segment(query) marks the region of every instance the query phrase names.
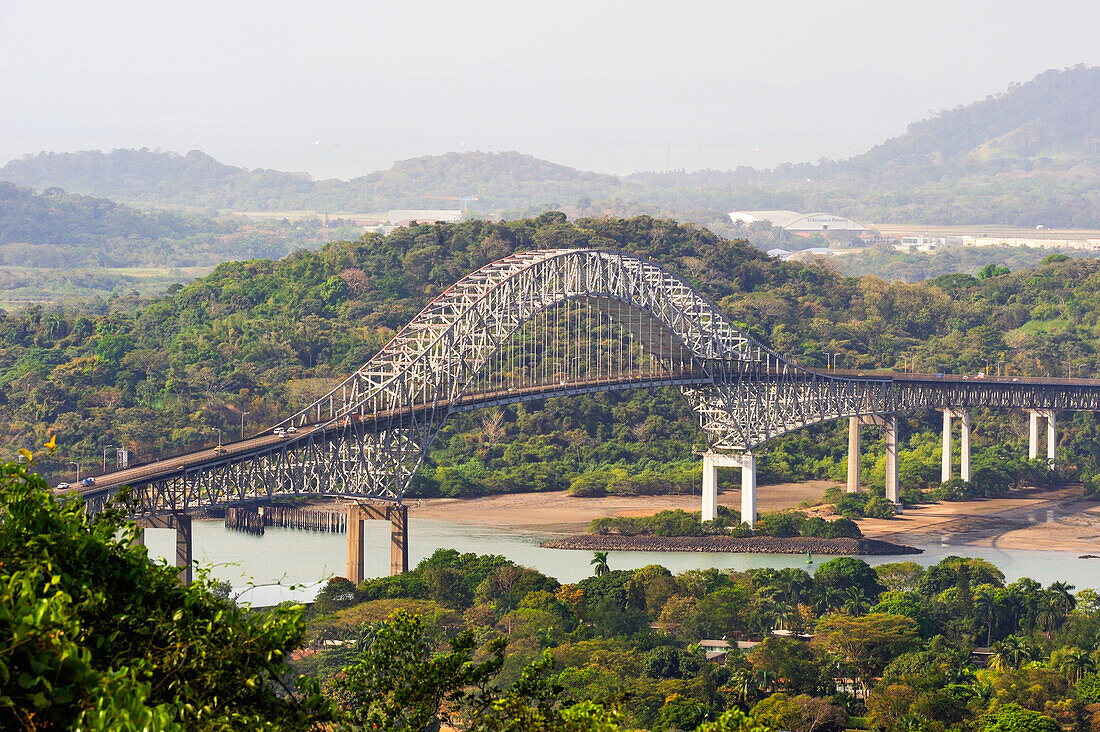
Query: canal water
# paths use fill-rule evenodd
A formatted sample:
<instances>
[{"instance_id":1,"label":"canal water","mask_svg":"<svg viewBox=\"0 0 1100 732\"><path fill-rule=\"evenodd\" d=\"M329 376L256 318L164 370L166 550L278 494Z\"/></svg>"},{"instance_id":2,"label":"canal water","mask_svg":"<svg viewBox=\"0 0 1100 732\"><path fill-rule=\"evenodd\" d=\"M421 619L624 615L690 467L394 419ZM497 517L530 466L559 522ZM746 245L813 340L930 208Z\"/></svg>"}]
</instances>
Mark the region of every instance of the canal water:
<instances>
[{"instance_id":1,"label":"canal water","mask_svg":"<svg viewBox=\"0 0 1100 732\"><path fill-rule=\"evenodd\" d=\"M310 601L326 578L344 573L346 558L346 535L267 527L264 537L226 529L221 521L195 521L193 531L195 557L215 578L230 581L240 601L263 607L287 600ZM539 543L561 535L525 532L423 519L410 518L410 567L440 548L476 553L501 555L521 565L532 567L564 583L578 581L592 574L592 552L540 548ZM1012 550L951 544L923 545L924 554L907 556L862 557L871 564L909 560L928 566L951 554L986 559L1000 568L1009 582L1026 575L1046 585L1054 581L1067 581L1079 588L1100 588L1100 559L1078 559L1080 552ZM608 552L611 569L634 569L650 564L661 564L676 573L695 568L733 569L799 567L810 570L832 557L814 555L814 565L807 565L805 555L773 554L738 554L695 552ZM389 522L369 520L366 524L366 576L382 577L389 572ZM145 536L151 557L168 557L174 550L174 533L170 530L148 529Z\"/></svg>"}]
</instances>

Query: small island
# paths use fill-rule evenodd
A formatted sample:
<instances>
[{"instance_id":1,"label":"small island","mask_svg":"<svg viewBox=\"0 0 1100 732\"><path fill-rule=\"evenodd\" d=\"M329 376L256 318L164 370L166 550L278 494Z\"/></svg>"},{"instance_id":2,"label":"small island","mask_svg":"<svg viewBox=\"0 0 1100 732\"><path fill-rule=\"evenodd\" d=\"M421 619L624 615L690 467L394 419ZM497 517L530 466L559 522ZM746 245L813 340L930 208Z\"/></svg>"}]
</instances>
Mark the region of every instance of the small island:
<instances>
[{"instance_id":1,"label":"small island","mask_svg":"<svg viewBox=\"0 0 1100 732\"><path fill-rule=\"evenodd\" d=\"M762 515L755 529L741 523L737 512L719 506L719 515L712 521L701 523L699 511L667 510L649 516L601 518L593 521L588 533L543 542L541 547L593 551L673 551L845 555L901 555L922 553L923 549L864 537L855 522L843 517L831 521L815 515L809 517L798 511L781 511Z\"/></svg>"}]
</instances>

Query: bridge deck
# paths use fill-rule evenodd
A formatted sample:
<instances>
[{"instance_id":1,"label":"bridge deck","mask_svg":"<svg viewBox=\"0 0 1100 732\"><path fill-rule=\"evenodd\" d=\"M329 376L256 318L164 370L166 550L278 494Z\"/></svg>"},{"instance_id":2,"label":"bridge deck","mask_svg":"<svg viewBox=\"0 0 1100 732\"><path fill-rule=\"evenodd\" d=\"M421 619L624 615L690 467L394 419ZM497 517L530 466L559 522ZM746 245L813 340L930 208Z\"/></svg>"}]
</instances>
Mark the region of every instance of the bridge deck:
<instances>
[{"instance_id":1,"label":"bridge deck","mask_svg":"<svg viewBox=\"0 0 1100 732\"><path fill-rule=\"evenodd\" d=\"M226 443L217 448L206 448L96 476L94 486L76 486L56 493L61 496L80 494L87 497L109 493L126 484L143 484L200 467L234 462L267 452L277 444L291 448L310 439L333 438L344 428L340 420L329 423L302 427L289 434L279 435L268 432L243 440ZM709 383L709 378L701 372L632 376L537 384L469 395L452 404L441 406L452 412L466 411L493 404L504 404L617 389L657 387ZM847 381L876 381L923 388L968 385L990 388L1003 387L1018 388L1052 386L1100 388L1100 380L1003 376L907 373L869 370L830 370L799 368L806 376ZM401 414L383 413L351 416L358 423L374 422L384 428L415 413L408 411ZM755 376L768 378L767 369L761 369ZM438 410L439 404L421 408Z\"/></svg>"}]
</instances>

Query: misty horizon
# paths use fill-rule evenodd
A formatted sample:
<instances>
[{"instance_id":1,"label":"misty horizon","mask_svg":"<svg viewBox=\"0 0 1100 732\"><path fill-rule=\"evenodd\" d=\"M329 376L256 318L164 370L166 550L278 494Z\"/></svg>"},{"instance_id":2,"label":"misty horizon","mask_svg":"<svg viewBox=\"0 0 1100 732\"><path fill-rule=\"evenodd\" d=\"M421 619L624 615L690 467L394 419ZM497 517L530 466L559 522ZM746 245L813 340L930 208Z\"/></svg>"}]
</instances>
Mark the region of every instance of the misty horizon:
<instances>
[{"instance_id":1,"label":"misty horizon","mask_svg":"<svg viewBox=\"0 0 1100 732\"><path fill-rule=\"evenodd\" d=\"M1048 69L1100 63L1091 28L1100 26L1100 7L1086 2L1067 13L1022 2L955 4L939 1L900 10L850 0L825 7L687 5L673 13L652 2L622 8L573 3L521 6L495 3L467 13L442 2L391 8L330 1L308 9L255 3L109 4L0 5L0 160L41 152L146 148L184 153L195 148L233 166L307 172L316 178L352 178L419 156L472 150L518 151L582 170L626 174L638 171L767 168L781 164L846 159L904 132L912 121L985 98Z\"/></svg>"}]
</instances>

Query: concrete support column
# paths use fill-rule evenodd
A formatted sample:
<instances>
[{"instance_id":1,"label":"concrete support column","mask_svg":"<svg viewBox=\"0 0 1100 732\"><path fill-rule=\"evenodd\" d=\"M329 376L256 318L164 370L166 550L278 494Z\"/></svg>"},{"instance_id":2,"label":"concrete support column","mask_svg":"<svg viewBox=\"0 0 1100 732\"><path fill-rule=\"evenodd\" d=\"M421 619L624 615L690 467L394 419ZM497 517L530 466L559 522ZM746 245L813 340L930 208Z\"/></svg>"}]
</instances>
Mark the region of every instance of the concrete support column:
<instances>
[{"instance_id":1,"label":"concrete support column","mask_svg":"<svg viewBox=\"0 0 1100 732\"><path fill-rule=\"evenodd\" d=\"M347 554L346 579L357 585L363 581L365 577L363 550L365 536L362 511L357 504L350 504L348 508L347 535Z\"/></svg>"},{"instance_id":2,"label":"concrete support column","mask_svg":"<svg viewBox=\"0 0 1100 732\"><path fill-rule=\"evenodd\" d=\"M961 435L961 457L960 476L963 481L969 482L971 479L971 469L970 460L971 456L970 431L970 420L968 410L962 409L957 412L960 419Z\"/></svg>"},{"instance_id":3,"label":"concrete support column","mask_svg":"<svg viewBox=\"0 0 1100 732\"><path fill-rule=\"evenodd\" d=\"M1051 410L1046 413L1047 427L1047 459L1048 463L1051 468L1055 467L1056 445L1056 423L1054 411Z\"/></svg>"},{"instance_id":4,"label":"concrete support column","mask_svg":"<svg viewBox=\"0 0 1100 732\"><path fill-rule=\"evenodd\" d=\"M894 503L897 511L901 511L900 489L898 469L898 418L896 414L889 414L884 419L885 445L886 458L885 467L885 491L886 499Z\"/></svg>"},{"instance_id":5,"label":"concrete support column","mask_svg":"<svg viewBox=\"0 0 1100 732\"><path fill-rule=\"evenodd\" d=\"M388 512L390 516L391 526L391 575L397 575L407 572L409 564L408 557L408 507L404 505L397 505L390 508Z\"/></svg>"},{"instance_id":6,"label":"concrete support column","mask_svg":"<svg viewBox=\"0 0 1100 732\"><path fill-rule=\"evenodd\" d=\"M192 518L188 515L176 515L171 518L176 532L175 549L175 566L180 568L179 577L181 584L188 585L192 580L192 571L193 549Z\"/></svg>"},{"instance_id":7,"label":"concrete support column","mask_svg":"<svg viewBox=\"0 0 1100 732\"><path fill-rule=\"evenodd\" d=\"M741 519L743 523L747 523L750 527L754 526L757 518L756 479L755 457L750 453L745 453L741 458L741 479L742 484L741 505Z\"/></svg>"},{"instance_id":8,"label":"concrete support column","mask_svg":"<svg viewBox=\"0 0 1100 732\"><path fill-rule=\"evenodd\" d=\"M847 493L858 493L860 489L860 429L861 421L859 417L849 417L847 477Z\"/></svg>"},{"instance_id":9,"label":"concrete support column","mask_svg":"<svg viewBox=\"0 0 1100 732\"><path fill-rule=\"evenodd\" d=\"M160 516L148 516L137 520L138 531L131 545L144 545L145 530L149 528L167 528L175 530L175 547L173 563L180 570L178 576L181 584L188 585L192 580L193 544L192 521L191 516L184 514L171 514Z\"/></svg>"},{"instance_id":10,"label":"concrete support column","mask_svg":"<svg viewBox=\"0 0 1100 732\"><path fill-rule=\"evenodd\" d=\"M703 456L702 496L701 517L702 522L712 521L716 518L717 508L717 467L716 454L707 451Z\"/></svg>"},{"instance_id":11,"label":"concrete support column","mask_svg":"<svg viewBox=\"0 0 1100 732\"><path fill-rule=\"evenodd\" d=\"M1028 456L1029 460L1037 459L1038 455L1039 425L1039 421L1040 413L1035 410L1029 410L1029 445Z\"/></svg>"},{"instance_id":12,"label":"concrete support column","mask_svg":"<svg viewBox=\"0 0 1100 732\"><path fill-rule=\"evenodd\" d=\"M941 473L941 482L945 482L951 479L952 475L952 411L949 409L943 409L943 427L942 450Z\"/></svg>"}]
</instances>

